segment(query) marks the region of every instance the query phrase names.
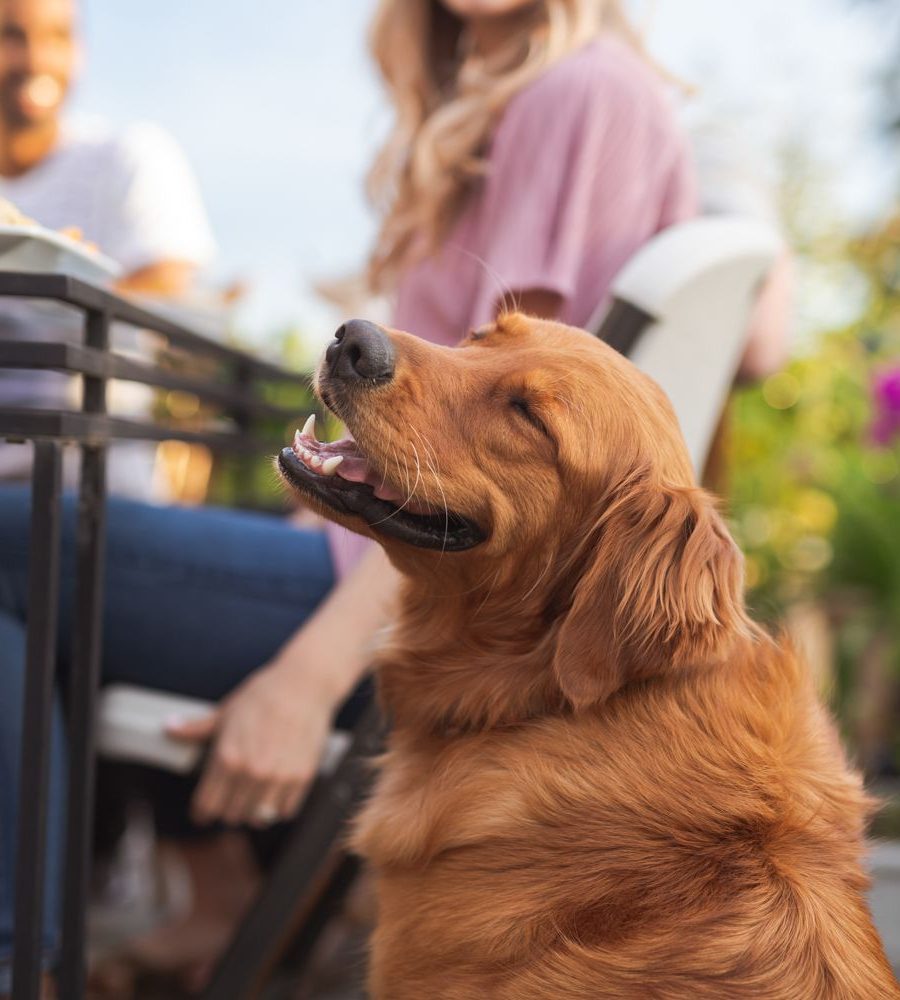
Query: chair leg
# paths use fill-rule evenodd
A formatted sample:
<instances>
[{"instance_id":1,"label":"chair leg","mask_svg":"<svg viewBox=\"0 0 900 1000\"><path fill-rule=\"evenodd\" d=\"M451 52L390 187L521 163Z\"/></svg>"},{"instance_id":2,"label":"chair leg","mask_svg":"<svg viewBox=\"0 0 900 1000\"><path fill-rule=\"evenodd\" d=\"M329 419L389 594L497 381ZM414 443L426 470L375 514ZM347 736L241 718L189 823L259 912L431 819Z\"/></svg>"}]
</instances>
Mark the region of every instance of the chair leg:
<instances>
[{"instance_id":1,"label":"chair leg","mask_svg":"<svg viewBox=\"0 0 900 1000\"><path fill-rule=\"evenodd\" d=\"M309 897L321 888L322 865L330 856L346 822L358 807L371 783L371 769L366 759L380 749L382 726L377 706L371 703L355 727L352 744L333 776L316 782L299 817L257 899L215 970L211 982L202 995L205 1000L241 1000L252 995L294 926L297 912L309 911L298 931L301 939L313 940L318 932L314 926L323 916L321 895L312 903ZM325 893L334 886L335 875L344 867L340 864L327 883ZM348 869L341 873L346 878Z\"/></svg>"},{"instance_id":2,"label":"chair leg","mask_svg":"<svg viewBox=\"0 0 900 1000\"><path fill-rule=\"evenodd\" d=\"M38 442L34 449L31 528L29 562L27 644L16 851L13 965L13 997L17 1000L36 1000L41 991L46 835L50 773L51 724L58 618L62 464L62 446L56 442Z\"/></svg>"},{"instance_id":3,"label":"chair leg","mask_svg":"<svg viewBox=\"0 0 900 1000\"><path fill-rule=\"evenodd\" d=\"M302 975L322 932L334 916L340 912L349 893L355 884L362 869L362 860L354 855L342 853L336 866L309 913L291 936L291 944L283 958L283 965L295 976Z\"/></svg>"},{"instance_id":4,"label":"chair leg","mask_svg":"<svg viewBox=\"0 0 900 1000\"><path fill-rule=\"evenodd\" d=\"M82 467L76 536L77 577L76 606L69 685L68 738L69 750L66 859L63 905L63 930L59 981L69 996L84 996L86 971L86 915L91 863L96 772L95 767L96 708L101 661L106 507L106 449L83 446Z\"/></svg>"}]
</instances>

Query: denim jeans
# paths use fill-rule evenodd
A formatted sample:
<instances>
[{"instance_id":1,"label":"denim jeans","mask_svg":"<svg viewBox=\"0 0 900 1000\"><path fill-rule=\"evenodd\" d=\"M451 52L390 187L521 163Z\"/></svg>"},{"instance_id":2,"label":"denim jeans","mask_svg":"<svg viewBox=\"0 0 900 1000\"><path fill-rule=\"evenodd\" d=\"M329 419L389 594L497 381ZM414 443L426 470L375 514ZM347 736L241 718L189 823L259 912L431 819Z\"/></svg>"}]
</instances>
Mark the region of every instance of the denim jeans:
<instances>
[{"instance_id":1,"label":"denim jeans","mask_svg":"<svg viewBox=\"0 0 900 1000\"><path fill-rule=\"evenodd\" d=\"M108 510L103 649L103 682L123 682L218 701L267 660L310 615L335 582L325 534L296 528L279 518L211 508L170 508L112 499ZM13 883L24 673L30 498L27 487L0 486L0 993L8 990L14 913ZM63 841L65 769L62 712L58 703L54 708L45 905L45 952L49 964L57 947ZM75 501L71 496L64 499L60 622L58 656L61 683L65 684L73 621Z\"/></svg>"}]
</instances>

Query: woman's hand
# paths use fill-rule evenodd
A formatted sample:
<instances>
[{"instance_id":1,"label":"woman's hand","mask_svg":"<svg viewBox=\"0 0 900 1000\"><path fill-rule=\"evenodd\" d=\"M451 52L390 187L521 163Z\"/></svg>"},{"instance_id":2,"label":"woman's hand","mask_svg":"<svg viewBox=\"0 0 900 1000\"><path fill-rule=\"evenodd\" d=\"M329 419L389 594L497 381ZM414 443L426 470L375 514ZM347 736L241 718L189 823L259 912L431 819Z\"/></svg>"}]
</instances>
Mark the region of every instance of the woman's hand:
<instances>
[{"instance_id":1,"label":"woman's hand","mask_svg":"<svg viewBox=\"0 0 900 1000\"><path fill-rule=\"evenodd\" d=\"M387 622L400 577L380 548L373 545L354 569L276 655L272 662L248 677L208 717L171 724L166 730L172 737L193 742L212 742L212 749L191 807L196 822L224 821L262 826L293 816L315 774L334 713L360 681L370 664L374 633Z\"/></svg>"},{"instance_id":2,"label":"woman's hand","mask_svg":"<svg viewBox=\"0 0 900 1000\"><path fill-rule=\"evenodd\" d=\"M174 738L194 742L212 741L212 747L191 806L194 821L205 824L219 819L230 824L247 824L260 827L293 817L314 777L330 726L334 705L311 685L300 685L290 672L273 664L254 673L229 695L213 713L200 719L171 724L166 731Z\"/></svg>"}]
</instances>

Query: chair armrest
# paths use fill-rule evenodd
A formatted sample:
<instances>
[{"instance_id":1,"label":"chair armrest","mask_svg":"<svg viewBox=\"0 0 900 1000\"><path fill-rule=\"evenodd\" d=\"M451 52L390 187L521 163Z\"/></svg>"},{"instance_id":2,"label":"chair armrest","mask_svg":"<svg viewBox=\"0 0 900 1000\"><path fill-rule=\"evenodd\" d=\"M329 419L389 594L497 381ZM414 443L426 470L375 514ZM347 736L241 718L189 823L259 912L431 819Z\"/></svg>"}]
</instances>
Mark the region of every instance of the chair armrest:
<instances>
[{"instance_id":1,"label":"chair armrest","mask_svg":"<svg viewBox=\"0 0 900 1000\"><path fill-rule=\"evenodd\" d=\"M666 229L651 240L624 266L613 283L612 291L615 298L629 302L655 318L665 317L668 305L687 287L722 268L738 265L758 272L758 280L762 279L784 248L783 242L772 226L759 220L740 216L710 216L696 219Z\"/></svg>"},{"instance_id":2,"label":"chair armrest","mask_svg":"<svg viewBox=\"0 0 900 1000\"><path fill-rule=\"evenodd\" d=\"M612 285L612 305L602 304L587 328L600 334L608 343L627 354L635 365L658 382L673 404L697 475L701 473L721 410L735 376L746 342L749 320L762 282L784 249L776 229L758 220L731 216L704 217L669 228L651 239L624 267Z\"/></svg>"},{"instance_id":3,"label":"chair armrest","mask_svg":"<svg viewBox=\"0 0 900 1000\"><path fill-rule=\"evenodd\" d=\"M189 773L199 765L204 751L201 745L179 742L166 734L166 724L174 717L185 719L204 716L216 707L213 703L165 692L125 685L111 685L101 692L98 709L97 749L99 754L110 759L139 763L182 774ZM335 770L349 746L350 736L347 732L335 731L330 734L320 761L319 774L329 775Z\"/></svg>"}]
</instances>

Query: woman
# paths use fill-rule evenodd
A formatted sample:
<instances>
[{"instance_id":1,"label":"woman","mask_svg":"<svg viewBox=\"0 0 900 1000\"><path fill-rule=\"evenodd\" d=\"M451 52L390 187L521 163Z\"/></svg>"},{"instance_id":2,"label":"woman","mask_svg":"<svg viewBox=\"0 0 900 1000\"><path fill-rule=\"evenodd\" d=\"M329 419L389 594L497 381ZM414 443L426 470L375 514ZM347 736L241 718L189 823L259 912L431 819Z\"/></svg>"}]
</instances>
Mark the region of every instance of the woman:
<instances>
[{"instance_id":1,"label":"woman","mask_svg":"<svg viewBox=\"0 0 900 1000\"><path fill-rule=\"evenodd\" d=\"M662 92L662 81L647 59L617 0L382 0L373 28L373 48L396 111L395 127L370 178L382 222L369 270L371 288L396 295L394 326L449 344L511 302L529 312L581 325L607 295L612 277L653 233L693 214L695 197L688 156ZM216 713L198 722L172 724L169 731L180 739L212 743L191 807L195 821L262 825L293 815L311 778L331 720L366 671L373 635L388 616L396 578L381 550L315 531L292 529L278 520L212 510L162 510L115 502L110 511L105 677L220 701ZM17 774L18 716L22 672L23 604L28 502L20 490L0 492L0 663L4 767ZM3 866L13 864L9 842L14 826L14 780L1 789ZM9 960L12 910L9 882L4 879L0 904L0 963ZM57 795L52 826L49 907L55 913L61 809ZM190 941L190 925L167 940ZM55 946L54 934L47 934L48 956Z\"/></svg>"},{"instance_id":2,"label":"woman","mask_svg":"<svg viewBox=\"0 0 900 1000\"><path fill-rule=\"evenodd\" d=\"M395 128L372 171L371 189L384 217L367 274L373 290L396 294L393 325L449 345L512 302L524 311L583 325L607 294L614 275L642 244L658 231L693 214L695 199L689 158L662 91L662 86L616 0L415 0L383 0L373 27L373 50L397 112ZM265 693L280 703L283 685L291 688L290 720L310 715L307 683L335 709L366 670L372 632L390 604L392 572L380 550L371 545L351 574L339 539L330 538L334 563L342 582L275 657L262 677L255 673L212 719L176 730L186 738L218 736L213 758L194 802L199 819L248 820L276 809L279 817L295 812L303 786L294 766L314 742L295 736L289 754L277 748L284 739L270 740L272 761L281 760L291 792L280 792L260 782L239 792L226 777L228 748L242 761L257 749ZM320 719L314 727L316 750L326 727ZM304 761L307 781L316 756Z\"/></svg>"}]
</instances>

